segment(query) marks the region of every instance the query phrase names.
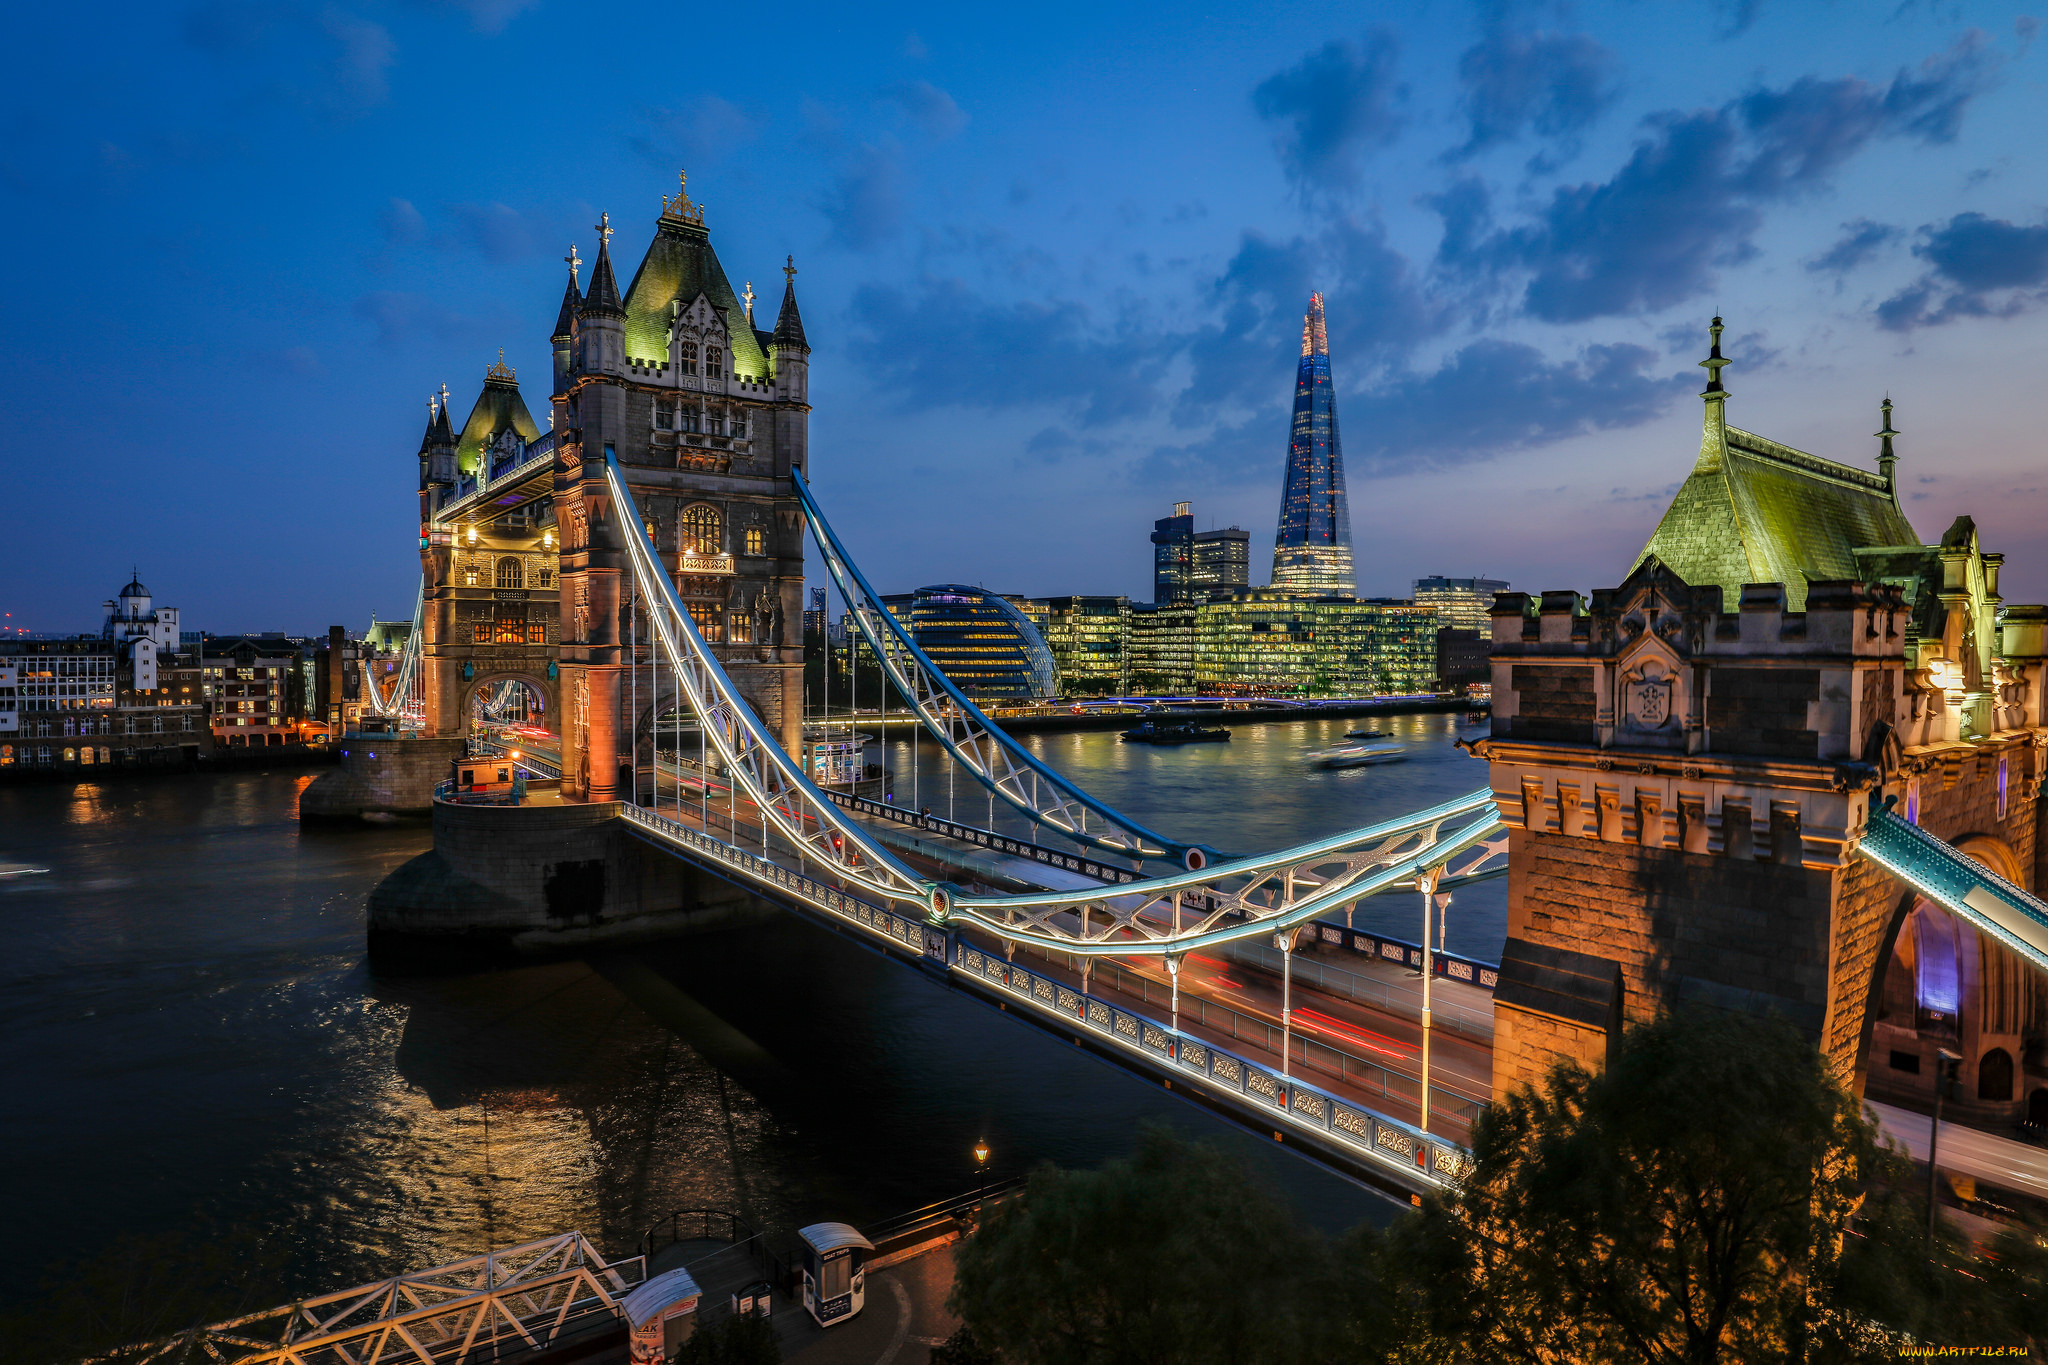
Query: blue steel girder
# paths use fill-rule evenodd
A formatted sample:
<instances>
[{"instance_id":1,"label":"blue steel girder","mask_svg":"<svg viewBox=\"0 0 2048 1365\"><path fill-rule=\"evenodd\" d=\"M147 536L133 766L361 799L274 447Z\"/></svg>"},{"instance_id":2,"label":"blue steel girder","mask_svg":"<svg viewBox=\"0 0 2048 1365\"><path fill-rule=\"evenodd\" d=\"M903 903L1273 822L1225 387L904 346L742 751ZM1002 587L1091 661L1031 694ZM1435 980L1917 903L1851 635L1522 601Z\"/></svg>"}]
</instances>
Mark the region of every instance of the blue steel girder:
<instances>
[{"instance_id":1,"label":"blue steel girder","mask_svg":"<svg viewBox=\"0 0 2048 1365\"><path fill-rule=\"evenodd\" d=\"M816 544L861 633L892 682L913 707L921 724L977 783L1029 819L1081 845L1130 857L1173 857L1194 870L1223 859L1216 849L1164 836L1086 793L1033 755L988 718L917 645L908 632L884 606L840 541L799 472L791 472Z\"/></svg>"},{"instance_id":2,"label":"blue steel girder","mask_svg":"<svg viewBox=\"0 0 2048 1365\"><path fill-rule=\"evenodd\" d=\"M1855 850L1887 870L1924 896L2014 951L2036 969L2048 971L2048 904L1942 840L1893 813L1888 806L1872 810Z\"/></svg>"}]
</instances>

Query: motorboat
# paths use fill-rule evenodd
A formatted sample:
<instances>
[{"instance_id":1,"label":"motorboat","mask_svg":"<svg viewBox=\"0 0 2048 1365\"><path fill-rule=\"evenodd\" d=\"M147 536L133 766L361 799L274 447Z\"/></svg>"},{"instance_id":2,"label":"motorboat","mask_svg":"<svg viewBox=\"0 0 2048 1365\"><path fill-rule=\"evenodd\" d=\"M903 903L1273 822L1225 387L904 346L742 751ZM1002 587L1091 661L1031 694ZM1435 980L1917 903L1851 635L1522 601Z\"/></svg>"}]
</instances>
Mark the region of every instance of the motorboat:
<instances>
[{"instance_id":1,"label":"motorboat","mask_svg":"<svg viewBox=\"0 0 2048 1365\"><path fill-rule=\"evenodd\" d=\"M1172 745L1209 742L1227 742L1232 736L1227 728L1201 726L1192 721L1177 721L1161 722L1148 720L1122 733L1122 741L1127 742Z\"/></svg>"},{"instance_id":2,"label":"motorboat","mask_svg":"<svg viewBox=\"0 0 2048 1365\"><path fill-rule=\"evenodd\" d=\"M1347 738L1365 740L1383 740L1389 738L1387 732L1376 729L1362 729L1347 732Z\"/></svg>"},{"instance_id":3,"label":"motorboat","mask_svg":"<svg viewBox=\"0 0 2048 1365\"><path fill-rule=\"evenodd\" d=\"M1406 746L1400 743L1383 741L1351 744L1309 754L1309 759L1322 769L1342 769L1404 761L1408 756Z\"/></svg>"}]
</instances>

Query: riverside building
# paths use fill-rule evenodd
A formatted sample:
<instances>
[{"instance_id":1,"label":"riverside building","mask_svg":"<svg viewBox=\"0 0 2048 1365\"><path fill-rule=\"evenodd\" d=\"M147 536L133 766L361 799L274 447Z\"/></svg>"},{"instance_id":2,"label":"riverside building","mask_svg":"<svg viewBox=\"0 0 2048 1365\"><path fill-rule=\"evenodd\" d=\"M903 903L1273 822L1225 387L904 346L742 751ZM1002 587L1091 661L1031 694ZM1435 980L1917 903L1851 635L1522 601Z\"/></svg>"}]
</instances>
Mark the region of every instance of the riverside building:
<instances>
[{"instance_id":1,"label":"riverside building","mask_svg":"<svg viewBox=\"0 0 2048 1365\"><path fill-rule=\"evenodd\" d=\"M1228 591L1249 586L1249 534L1236 526L1196 533L1190 502L1177 502L1172 516L1156 520L1151 538L1154 557L1154 603L1199 601L1216 591Z\"/></svg>"}]
</instances>

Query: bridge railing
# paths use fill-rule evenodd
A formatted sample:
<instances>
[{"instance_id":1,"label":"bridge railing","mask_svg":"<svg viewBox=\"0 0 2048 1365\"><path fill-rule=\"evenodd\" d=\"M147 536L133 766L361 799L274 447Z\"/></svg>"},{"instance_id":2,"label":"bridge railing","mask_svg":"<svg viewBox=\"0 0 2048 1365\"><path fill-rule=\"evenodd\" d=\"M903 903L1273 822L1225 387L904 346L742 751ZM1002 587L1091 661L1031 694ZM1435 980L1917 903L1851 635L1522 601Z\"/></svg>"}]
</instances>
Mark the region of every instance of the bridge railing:
<instances>
[{"instance_id":1,"label":"bridge railing","mask_svg":"<svg viewBox=\"0 0 2048 1365\"><path fill-rule=\"evenodd\" d=\"M969 977L984 989L1086 1029L1108 1044L1167 1067L1174 1076L1204 1085L1228 1099L1248 1098L1278 1124L1317 1134L1356 1156L1443 1185L1458 1179L1468 1161L1462 1147L1376 1111L1321 1085L1219 1047L1044 973L1031 971L967 940L958 927L907 915L644 808L626 804L620 811L631 829L860 931L860 936L956 976ZM1470 1099L1446 1092L1442 1104L1471 1107ZM1392 1096L1397 1086L1379 1092Z\"/></svg>"}]
</instances>

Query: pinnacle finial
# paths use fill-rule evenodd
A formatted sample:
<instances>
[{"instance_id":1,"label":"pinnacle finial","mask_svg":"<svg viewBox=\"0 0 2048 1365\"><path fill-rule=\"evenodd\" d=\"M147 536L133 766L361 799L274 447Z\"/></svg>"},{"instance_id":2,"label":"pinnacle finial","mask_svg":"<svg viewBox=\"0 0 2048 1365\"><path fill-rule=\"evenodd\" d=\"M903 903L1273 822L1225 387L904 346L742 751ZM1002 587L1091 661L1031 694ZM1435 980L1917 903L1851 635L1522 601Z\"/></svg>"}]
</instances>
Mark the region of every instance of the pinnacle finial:
<instances>
[{"instance_id":1,"label":"pinnacle finial","mask_svg":"<svg viewBox=\"0 0 2048 1365\"><path fill-rule=\"evenodd\" d=\"M687 170L679 170L679 186L677 194L673 197L663 196L662 217L702 226L704 221L704 206L692 202L686 193L687 181Z\"/></svg>"},{"instance_id":2,"label":"pinnacle finial","mask_svg":"<svg viewBox=\"0 0 2048 1365\"><path fill-rule=\"evenodd\" d=\"M1725 397L1727 392L1721 381L1721 369L1732 362L1722 356L1721 347L1721 338L1725 329L1722 317L1716 314L1709 325L1712 342L1709 357L1697 363L1709 370L1710 378L1702 397Z\"/></svg>"},{"instance_id":3,"label":"pinnacle finial","mask_svg":"<svg viewBox=\"0 0 2048 1365\"><path fill-rule=\"evenodd\" d=\"M609 225L609 215L607 210L601 213L600 222L594 226L600 237L601 245L601 250L608 244L608 240L613 231Z\"/></svg>"},{"instance_id":4,"label":"pinnacle finial","mask_svg":"<svg viewBox=\"0 0 2048 1365\"><path fill-rule=\"evenodd\" d=\"M742 296L744 300L747 318L751 324L753 317L753 305L755 294L748 279Z\"/></svg>"},{"instance_id":5,"label":"pinnacle finial","mask_svg":"<svg viewBox=\"0 0 2048 1365\"><path fill-rule=\"evenodd\" d=\"M576 245L572 243L569 254L563 258L570 268L572 281L578 281L578 269L582 261L578 254Z\"/></svg>"},{"instance_id":6,"label":"pinnacle finial","mask_svg":"<svg viewBox=\"0 0 2048 1365\"><path fill-rule=\"evenodd\" d=\"M1890 453L1890 439L1901 434L1892 427L1892 414L1894 406L1888 394L1881 403L1882 428L1879 432L1873 434L1885 441L1885 453Z\"/></svg>"},{"instance_id":7,"label":"pinnacle finial","mask_svg":"<svg viewBox=\"0 0 2048 1365\"><path fill-rule=\"evenodd\" d=\"M440 387L440 395L442 407L445 411L448 405L449 391L445 382Z\"/></svg>"},{"instance_id":8,"label":"pinnacle finial","mask_svg":"<svg viewBox=\"0 0 2048 1365\"><path fill-rule=\"evenodd\" d=\"M429 402L430 426L438 413L438 395L430 393Z\"/></svg>"},{"instance_id":9,"label":"pinnacle finial","mask_svg":"<svg viewBox=\"0 0 2048 1365\"><path fill-rule=\"evenodd\" d=\"M788 284L792 287L794 278L798 272L793 263L793 253L786 257L786 263L784 271Z\"/></svg>"}]
</instances>

